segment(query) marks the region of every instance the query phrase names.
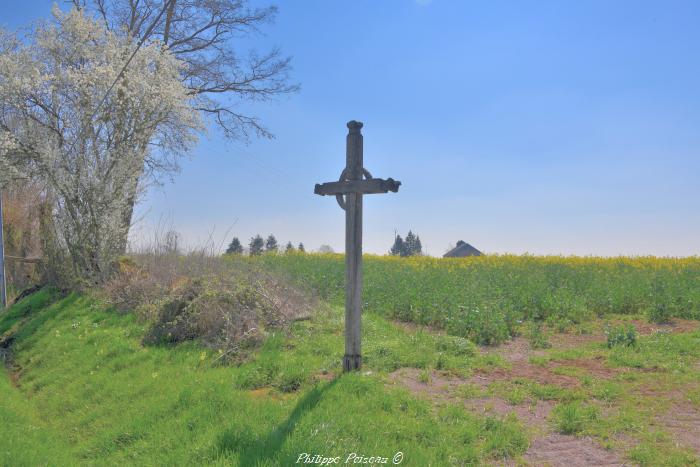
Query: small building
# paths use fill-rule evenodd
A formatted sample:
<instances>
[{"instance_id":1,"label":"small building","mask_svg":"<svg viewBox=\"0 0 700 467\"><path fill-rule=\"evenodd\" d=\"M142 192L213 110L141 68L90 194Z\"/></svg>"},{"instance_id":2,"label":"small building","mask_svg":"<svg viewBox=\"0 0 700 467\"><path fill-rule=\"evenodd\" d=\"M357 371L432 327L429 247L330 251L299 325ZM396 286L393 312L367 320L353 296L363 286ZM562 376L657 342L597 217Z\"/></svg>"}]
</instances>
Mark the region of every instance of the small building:
<instances>
[{"instance_id":1,"label":"small building","mask_svg":"<svg viewBox=\"0 0 700 467\"><path fill-rule=\"evenodd\" d=\"M461 240L459 240L454 248L443 255L443 257L447 258L452 257L458 257L481 256L483 252L481 252L469 244Z\"/></svg>"}]
</instances>

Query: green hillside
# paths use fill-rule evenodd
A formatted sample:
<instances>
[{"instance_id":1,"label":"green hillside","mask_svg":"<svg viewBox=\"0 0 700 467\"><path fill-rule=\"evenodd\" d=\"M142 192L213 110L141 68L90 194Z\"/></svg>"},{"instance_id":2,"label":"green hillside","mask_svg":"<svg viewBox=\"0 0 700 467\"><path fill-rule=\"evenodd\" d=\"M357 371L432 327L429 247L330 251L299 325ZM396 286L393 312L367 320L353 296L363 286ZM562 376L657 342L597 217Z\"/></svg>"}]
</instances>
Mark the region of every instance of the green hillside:
<instances>
[{"instance_id":1,"label":"green hillside","mask_svg":"<svg viewBox=\"0 0 700 467\"><path fill-rule=\"evenodd\" d=\"M339 465L392 463L395 455L402 465L421 466L512 464L545 465L575 458L594 464L700 465L700 332L698 328L697 259L599 259L507 257L459 260L368 258L363 326L363 371L343 376L340 366L343 351L342 262L336 255L266 255L260 258L213 258L202 276L187 278L181 272L193 269L191 259L177 258L145 275L130 262L111 290L120 295L162 290L156 273L166 273L172 289L132 311L112 309L94 295L68 294L43 288L0 315L0 347L6 367L0 377L0 458L3 465L214 465L269 466L317 463L336 458ZM235 314L254 283L273 270L310 287L325 299L287 326L265 328L260 344L231 361L220 341L192 338L176 341L163 334L191 315L206 321L208 306L225 306L216 312ZM148 339L176 304L178 311L161 330L162 340Z\"/></svg>"},{"instance_id":2,"label":"green hillside","mask_svg":"<svg viewBox=\"0 0 700 467\"><path fill-rule=\"evenodd\" d=\"M399 451L405 455L404 465L444 465L451 462L464 463L521 453L528 447L525 431L516 421L477 417L452 405L436 410L404 389L387 386L381 373L397 365L393 356L400 356L400 366L426 367L436 361L440 352L449 367L462 372L491 361L477 356L473 346L444 337L405 332L378 317L367 315L366 324L368 372L336 377L342 344L340 312L335 310L294 326L293 335L271 337L254 361L239 367L216 366L216 355L190 344L173 347L150 347L140 344L147 326L136 322L133 316L110 313L88 297L73 294L62 298L55 292L44 290L16 305L0 319L0 332L6 344L11 340L12 364L0 382L0 411L3 415L0 448L4 465L134 464L143 465L290 465L304 452L329 456L393 456Z\"/></svg>"}]
</instances>

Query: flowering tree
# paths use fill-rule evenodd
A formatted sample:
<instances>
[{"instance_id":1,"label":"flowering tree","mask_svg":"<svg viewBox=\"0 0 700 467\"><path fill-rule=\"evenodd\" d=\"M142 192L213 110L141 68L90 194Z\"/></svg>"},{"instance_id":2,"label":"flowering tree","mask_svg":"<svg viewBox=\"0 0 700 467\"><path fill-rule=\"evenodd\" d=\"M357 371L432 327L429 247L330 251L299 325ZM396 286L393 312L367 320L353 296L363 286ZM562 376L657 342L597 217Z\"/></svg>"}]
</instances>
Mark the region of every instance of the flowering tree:
<instances>
[{"instance_id":1,"label":"flowering tree","mask_svg":"<svg viewBox=\"0 0 700 467\"><path fill-rule=\"evenodd\" d=\"M152 171L161 170L191 148L203 127L197 109L201 101L182 84L181 75L184 64L157 41L146 42L137 53L111 93L107 92L136 46L129 37L111 32L100 23L75 9L65 14L54 8L53 20L39 26L23 41L3 31L0 35L0 172L43 179L54 206L55 251L70 258L73 271L78 277L97 282L103 280L109 272L110 261L123 250L129 226L125 221L137 194L140 181ZM148 159L155 152L159 153L158 166L149 165Z\"/></svg>"},{"instance_id":2,"label":"flowering tree","mask_svg":"<svg viewBox=\"0 0 700 467\"><path fill-rule=\"evenodd\" d=\"M178 70L179 79L189 95L197 98L194 108L207 120L211 121L229 138L247 140L252 134L264 137L272 136L259 119L245 110L249 102L266 101L279 95L298 91L298 85L289 81L290 57L284 56L278 47L262 52L251 50L247 53L239 49L265 25L273 21L276 14L275 6L251 7L247 0L70 0L76 8L97 19L106 29L135 43L146 38L156 39L183 64ZM144 172L139 181L154 180L177 169L177 159L164 151L150 151L144 160L148 170ZM137 197L132 195L123 220L126 229L131 224L133 207ZM135 195L136 185L131 183L130 189Z\"/></svg>"}]
</instances>

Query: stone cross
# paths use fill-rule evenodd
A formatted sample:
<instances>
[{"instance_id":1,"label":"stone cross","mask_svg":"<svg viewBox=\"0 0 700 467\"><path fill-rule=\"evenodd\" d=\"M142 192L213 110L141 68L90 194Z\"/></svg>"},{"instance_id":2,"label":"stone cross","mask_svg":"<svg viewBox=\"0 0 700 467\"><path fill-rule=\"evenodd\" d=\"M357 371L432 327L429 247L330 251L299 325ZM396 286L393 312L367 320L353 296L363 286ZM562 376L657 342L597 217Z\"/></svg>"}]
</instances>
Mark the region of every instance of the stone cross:
<instances>
[{"instance_id":1,"label":"stone cross","mask_svg":"<svg viewBox=\"0 0 700 467\"><path fill-rule=\"evenodd\" d=\"M386 180L375 178L363 167L363 137L361 133L362 122L350 121L347 125L349 132L346 139L346 166L337 182L331 182L315 185L314 193L323 196L327 195L336 196L337 202L346 213L346 239L345 252L346 274L345 327L345 354L343 360L343 368L345 372L361 368L361 306L362 284L362 203L364 194L397 192L401 183L390 178Z\"/></svg>"}]
</instances>

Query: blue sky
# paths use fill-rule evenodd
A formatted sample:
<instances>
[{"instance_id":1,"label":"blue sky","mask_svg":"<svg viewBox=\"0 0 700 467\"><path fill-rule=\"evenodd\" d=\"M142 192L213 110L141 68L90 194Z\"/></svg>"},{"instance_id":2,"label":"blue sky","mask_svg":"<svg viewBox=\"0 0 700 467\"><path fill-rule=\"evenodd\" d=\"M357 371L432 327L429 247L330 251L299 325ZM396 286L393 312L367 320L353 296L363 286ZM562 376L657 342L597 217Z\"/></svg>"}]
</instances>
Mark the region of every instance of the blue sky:
<instances>
[{"instance_id":1,"label":"blue sky","mask_svg":"<svg viewBox=\"0 0 700 467\"><path fill-rule=\"evenodd\" d=\"M214 130L204 139L174 181L150 192L140 208L141 221L133 235L144 236L163 218L182 233L185 243L198 246L211 236L217 241L237 234L245 243L253 235L274 233L280 241L304 242L309 250L324 244L343 250L344 215L332 198L313 196L314 183L335 180L344 164L345 123L353 118L365 122L365 164L374 176L402 180L400 193L368 196L365 202L365 252L386 253L396 230L403 235L410 229L419 234L429 254L438 255L461 238L485 252L582 255L695 255L700 248L700 1L479 1L335 1L280 1L277 21L256 40L262 48L277 45L294 58L294 79L302 85L301 92L254 108L277 138L251 141L249 145L225 140ZM3 11L0 23L13 28L49 14L52 1L24 0Z\"/></svg>"}]
</instances>

